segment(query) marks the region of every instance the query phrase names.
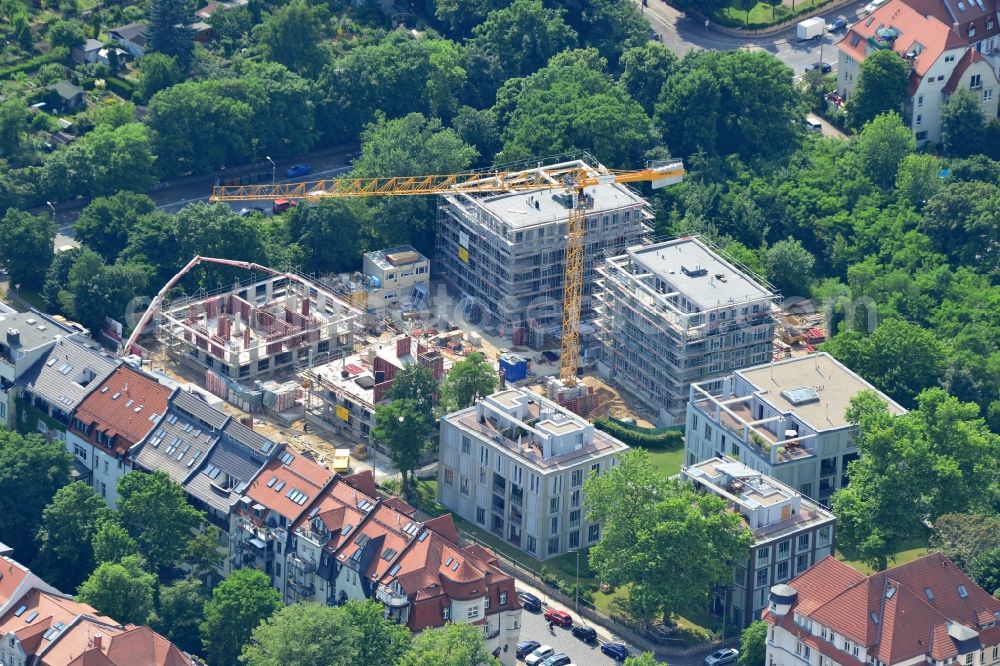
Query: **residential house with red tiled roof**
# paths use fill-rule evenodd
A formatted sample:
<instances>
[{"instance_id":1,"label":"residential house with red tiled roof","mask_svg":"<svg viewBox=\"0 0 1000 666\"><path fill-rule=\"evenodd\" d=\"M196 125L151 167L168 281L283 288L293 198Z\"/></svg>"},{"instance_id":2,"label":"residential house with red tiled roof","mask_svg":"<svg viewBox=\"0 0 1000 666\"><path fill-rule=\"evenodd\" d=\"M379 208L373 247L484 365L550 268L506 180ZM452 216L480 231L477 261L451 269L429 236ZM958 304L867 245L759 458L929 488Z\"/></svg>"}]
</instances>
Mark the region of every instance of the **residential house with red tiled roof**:
<instances>
[{"instance_id":1,"label":"residential house with red tiled roof","mask_svg":"<svg viewBox=\"0 0 1000 666\"><path fill-rule=\"evenodd\" d=\"M768 665L859 666L870 664L881 666L907 666L914 664L989 666L1000 663L1000 602L973 583L959 568L941 553L932 553L913 561L866 577L831 555L788 583L771 587L770 603L762 618L768 623L767 649Z\"/></svg>"},{"instance_id":2,"label":"residential house with red tiled roof","mask_svg":"<svg viewBox=\"0 0 1000 666\"><path fill-rule=\"evenodd\" d=\"M78 602L47 584L8 556L0 554L0 664L28 666L193 666L195 662L164 637L149 628L122 624L100 613L88 604Z\"/></svg>"},{"instance_id":3,"label":"residential house with red tiled roof","mask_svg":"<svg viewBox=\"0 0 1000 666\"><path fill-rule=\"evenodd\" d=\"M853 25L838 43L838 93L846 100L853 94L863 62L872 52L890 49L906 61L910 68L907 106L901 110L908 121L919 144L941 141L941 114L947 99L959 89L971 90L980 101L985 120L997 119L1000 84L993 54L997 17L977 5L977 0L955 0L956 6L974 6L977 18L962 22L956 15L952 18L951 0L892 0Z\"/></svg>"},{"instance_id":4,"label":"residential house with red tiled roof","mask_svg":"<svg viewBox=\"0 0 1000 666\"><path fill-rule=\"evenodd\" d=\"M105 378L77 407L72 416L67 434L67 448L75 454L77 463L86 466L91 472L93 486L112 508L116 507L118 480L134 467L128 451L143 439L157 424L166 411L171 389L161 384L155 378L122 364Z\"/></svg>"}]
</instances>

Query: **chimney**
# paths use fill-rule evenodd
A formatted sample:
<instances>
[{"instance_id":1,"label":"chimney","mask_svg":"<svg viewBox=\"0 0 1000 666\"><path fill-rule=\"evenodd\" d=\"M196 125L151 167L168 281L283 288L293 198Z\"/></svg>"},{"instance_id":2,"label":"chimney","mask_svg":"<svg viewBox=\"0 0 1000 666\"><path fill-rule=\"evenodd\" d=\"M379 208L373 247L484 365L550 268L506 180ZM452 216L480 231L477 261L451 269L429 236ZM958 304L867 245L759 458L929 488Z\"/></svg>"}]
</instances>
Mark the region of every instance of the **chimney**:
<instances>
[{"instance_id":1,"label":"chimney","mask_svg":"<svg viewBox=\"0 0 1000 666\"><path fill-rule=\"evenodd\" d=\"M102 650L102 634L98 633L93 636L93 647L98 650Z\"/></svg>"},{"instance_id":2,"label":"chimney","mask_svg":"<svg viewBox=\"0 0 1000 666\"><path fill-rule=\"evenodd\" d=\"M6 334L6 339L9 345L14 346L20 346L20 333L18 329L14 328L8 328Z\"/></svg>"},{"instance_id":3,"label":"chimney","mask_svg":"<svg viewBox=\"0 0 1000 666\"><path fill-rule=\"evenodd\" d=\"M952 24L952 29L955 35L960 36L959 29L959 24L957 21Z\"/></svg>"}]
</instances>

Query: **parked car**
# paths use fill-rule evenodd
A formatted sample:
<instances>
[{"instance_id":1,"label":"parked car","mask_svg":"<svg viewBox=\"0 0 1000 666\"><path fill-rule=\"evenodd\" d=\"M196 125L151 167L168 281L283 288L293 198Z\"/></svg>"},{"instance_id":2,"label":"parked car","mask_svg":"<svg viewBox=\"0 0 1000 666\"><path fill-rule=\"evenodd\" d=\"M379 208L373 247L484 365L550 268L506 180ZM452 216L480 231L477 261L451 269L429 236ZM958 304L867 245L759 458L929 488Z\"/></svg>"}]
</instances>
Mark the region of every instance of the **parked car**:
<instances>
[{"instance_id":1,"label":"parked car","mask_svg":"<svg viewBox=\"0 0 1000 666\"><path fill-rule=\"evenodd\" d=\"M866 15L871 14L888 1L889 0L873 0L863 8L861 14Z\"/></svg>"},{"instance_id":2,"label":"parked car","mask_svg":"<svg viewBox=\"0 0 1000 666\"><path fill-rule=\"evenodd\" d=\"M572 662L570 657L564 653L559 653L551 656L539 665L542 666L566 666Z\"/></svg>"},{"instance_id":3,"label":"parked car","mask_svg":"<svg viewBox=\"0 0 1000 666\"><path fill-rule=\"evenodd\" d=\"M534 612L540 612L542 607L541 600L533 594L526 592L518 592L517 596L524 609Z\"/></svg>"},{"instance_id":4,"label":"parked car","mask_svg":"<svg viewBox=\"0 0 1000 666\"><path fill-rule=\"evenodd\" d=\"M808 72L819 70L824 74L830 73L832 70L832 64L825 62L818 62L809 64L805 67L805 71Z\"/></svg>"},{"instance_id":5,"label":"parked car","mask_svg":"<svg viewBox=\"0 0 1000 666\"><path fill-rule=\"evenodd\" d=\"M827 31L832 33L847 29L848 25L847 19L843 18L838 18L828 24Z\"/></svg>"},{"instance_id":6,"label":"parked car","mask_svg":"<svg viewBox=\"0 0 1000 666\"><path fill-rule=\"evenodd\" d=\"M272 211L275 214L283 212L298 205L298 202L293 200L283 198L281 199L277 199L273 202Z\"/></svg>"},{"instance_id":7,"label":"parked car","mask_svg":"<svg viewBox=\"0 0 1000 666\"><path fill-rule=\"evenodd\" d=\"M594 641L597 637L596 631L593 627L579 626L574 626L571 631L572 635L581 640L588 642Z\"/></svg>"},{"instance_id":8,"label":"parked car","mask_svg":"<svg viewBox=\"0 0 1000 666\"><path fill-rule=\"evenodd\" d=\"M312 168L306 164L296 164L287 169L286 173L286 177L292 178L306 175L312 172Z\"/></svg>"},{"instance_id":9,"label":"parked car","mask_svg":"<svg viewBox=\"0 0 1000 666\"><path fill-rule=\"evenodd\" d=\"M544 613L544 617L546 620L563 627L570 627L573 623L572 617L567 612L553 609L549 609Z\"/></svg>"},{"instance_id":10,"label":"parked car","mask_svg":"<svg viewBox=\"0 0 1000 666\"><path fill-rule=\"evenodd\" d=\"M254 213L259 213L262 215L266 215L266 211L263 207L257 206L247 208L242 208L238 211L238 215L242 217L248 216Z\"/></svg>"},{"instance_id":11,"label":"parked car","mask_svg":"<svg viewBox=\"0 0 1000 666\"><path fill-rule=\"evenodd\" d=\"M523 658L532 653L542 645L538 641L526 640L518 643L516 647L516 657L519 659Z\"/></svg>"},{"instance_id":12,"label":"parked car","mask_svg":"<svg viewBox=\"0 0 1000 666\"><path fill-rule=\"evenodd\" d=\"M805 122L807 130L818 133L822 133L822 124L816 119L810 116L806 116Z\"/></svg>"},{"instance_id":13,"label":"parked car","mask_svg":"<svg viewBox=\"0 0 1000 666\"><path fill-rule=\"evenodd\" d=\"M705 666L726 666L736 664L739 655L739 651L733 648L726 648L718 650L705 658L704 662Z\"/></svg>"},{"instance_id":14,"label":"parked car","mask_svg":"<svg viewBox=\"0 0 1000 666\"><path fill-rule=\"evenodd\" d=\"M623 645L619 643L605 643L600 646L601 652L615 660L624 662L630 655L628 649Z\"/></svg>"},{"instance_id":15,"label":"parked car","mask_svg":"<svg viewBox=\"0 0 1000 666\"><path fill-rule=\"evenodd\" d=\"M538 666L543 661L554 654L554 649L548 645L543 645L539 647L525 658L525 664L528 666Z\"/></svg>"}]
</instances>

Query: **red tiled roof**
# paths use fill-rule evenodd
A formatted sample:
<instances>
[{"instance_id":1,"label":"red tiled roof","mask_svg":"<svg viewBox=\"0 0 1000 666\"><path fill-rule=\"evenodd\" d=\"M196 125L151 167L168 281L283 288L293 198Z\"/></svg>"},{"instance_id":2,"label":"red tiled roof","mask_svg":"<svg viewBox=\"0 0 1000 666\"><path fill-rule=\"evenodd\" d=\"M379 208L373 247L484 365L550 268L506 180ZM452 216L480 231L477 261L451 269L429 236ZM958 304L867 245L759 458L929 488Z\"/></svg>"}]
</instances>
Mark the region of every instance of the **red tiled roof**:
<instances>
[{"instance_id":1,"label":"red tiled roof","mask_svg":"<svg viewBox=\"0 0 1000 666\"><path fill-rule=\"evenodd\" d=\"M171 390L160 384L154 379L125 365L119 367L81 402L73 416L85 424L93 425L94 429L89 437L73 428L73 432L95 443L97 431L105 432L110 436L117 436L114 449L119 454L125 454L129 447L142 440L154 426L151 416L165 414Z\"/></svg>"},{"instance_id":2,"label":"red tiled roof","mask_svg":"<svg viewBox=\"0 0 1000 666\"><path fill-rule=\"evenodd\" d=\"M926 655L938 661L959 655L954 639L949 636L948 628L951 623L958 623L977 631L983 645L1000 644L1000 602L978 587L948 559L940 553L932 553L909 563L865 577L829 556L789 583L798 593L792 610L865 646L870 655L887 664L894 664ZM802 631L792 620L792 612L781 619L765 612L765 620L801 637ZM843 664L844 652L830 656Z\"/></svg>"},{"instance_id":3,"label":"red tiled roof","mask_svg":"<svg viewBox=\"0 0 1000 666\"><path fill-rule=\"evenodd\" d=\"M10 600L17 589L29 574L29 570L17 562L9 558L4 557L0 559L0 607L4 606Z\"/></svg>"},{"instance_id":4,"label":"red tiled roof","mask_svg":"<svg viewBox=\"0 0 1000 666\"><path fill-rule=\"evenodd\" d=\"M969 41L974 42L1000 33L1000 22L996 21L997 7L997 0L983 0L983 9L979 8L977 0L961 0L961 8L959 8L959 0L903 0L906 4L922 15L932 15L943 23L950 26L957 21L959 32L967 36L969 27L974 26L975 34Z\"/></svg>"},{"instance_id":5,"label":"red tiled roof","mask_svg":"<svg viewBox=\"0 0 1000 666\"><path fill-rule=\"evenodd\" d=\"M309 507L313 505L322 491L334 477L334 473L296 452L287 450L273 459L258 473L245 493L254 501L286 518L293 526ZM300 503L292 500L293 491L298 491L306 496Z\"/></svg>"}]
</instances>

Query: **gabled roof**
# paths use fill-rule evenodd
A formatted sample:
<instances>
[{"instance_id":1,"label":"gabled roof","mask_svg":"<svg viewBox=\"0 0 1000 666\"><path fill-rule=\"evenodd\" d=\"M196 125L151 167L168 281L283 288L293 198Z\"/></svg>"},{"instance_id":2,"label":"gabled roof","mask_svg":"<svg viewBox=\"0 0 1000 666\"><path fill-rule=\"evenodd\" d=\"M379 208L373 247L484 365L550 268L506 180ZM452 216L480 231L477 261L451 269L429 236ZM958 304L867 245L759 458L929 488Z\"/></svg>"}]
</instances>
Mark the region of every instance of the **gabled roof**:
<instances>
[{"instance_id":1,"label":"gabled roof","mask_svg":"<svg viewBox=\"0 0 1000 666\"><path fill-rule=\"evenodd\" d=\"M32 573L25 567L19 563L7 557L2 557L0 560L0 610L11 601L24 580Z\"/></svg>"},{"instance_id":2,"label":"gabled roof","mask_svg":"<svg viewBox=\"0 0 1000 666\"><path fill-rule=\"evenodd\" d=\"M135 22L116 28L109 29L109 34L115 35L122 39L141 46L145 46L146 38L145 34L147 28L146 24Z\"/></svg>"},{"instance_id":3,"label":"gabled roof","mask_svg":"<svg viewBox=\"0 0 1000 666\"><path fill-rule=\"evenodd\" d=\"M324 489L334 477L334 473L300 454L289 449L285 449L270 460L253 480L246 493L251 500L284 517L293 525L313 503Z\"/></svg>"},{"instance_id":4,"label":"gabled roof","mask_svg":"<svg viewBox=\"0 0 1000 666\"><path fill-rule=\"evenodd\" d=\"M903 0L909 6L922 15L932 15L945 24L950 26L957 23L959 33L967 36L969 27L975 27L975 33L968 41L973 42L978 41L1000 33L1000 21L996 20L998 7L996 0Z\"/></svg>"},{"instance_id":5,"label":"gabled roof","mask_svg":"<svg viewBox=\"0 0 1000 666\"><path fill-rule=\"evenodd\" d=\"M951 76L944 86L943 91L946 95L950 95L955 92L969 67L976 62L983 62L988 64L985 58L975 49L968 49L962 56L956 64ZM992 67L987 66L992 76L993 71Z\"/></svg>"},{"instance_id":6,"label":"gabled roof","mask_svg":"<svg viewBox=\"0 0 1000 666\"><path fill-rule=\"evenodd\" d=\"M865 577L829 555L788 584L798 592L793 607L794 614L803 615L866 647L868 654L887 664L895 664L926 655L939 661L969 652L961 637L975 635L985 646L1000 643L1000 602L978 587L942 553L932 553L911 562ZM780 619L767 612L765 619L798 635L802 632L792 623L792 612ZM843 663L843 653L828 655ZM817 646L826 655L825 646Z\"/></svg>"},{"instance_id":7,"label":"gabled roof","mask_svg":"<svg viewBox=\"0 0 1000 666\"><path fill-rule=\"evenodd\" d=\"M189 473L184 485L186 491L206 504L222 512L227 513L249 483L266 463L270 456L259 449L250 447L241 442L228 437L224 428L223 435L214 445L194 472ZM271 442L271 451L275 445Z\"/></svg>"},{"instance_id":8,"label":"gabled roof","mask_svg":"<svg viewBox=\"0 0 1000 666\"><path fill-rule=\"evenodd\" d=\"M200 470L204 469L203 462L222 434L222 427L229 417L207 405L204 401L183 390L175 390L168 403L166 411L156 423L156 427L133 451L134 460L139 466L152 471L164 471L177 483L182 484ZM216 481L221 473L209 469L212 481ZM220 484L224 482L225 477L221 477Z\"/></svg>"},{"instance_id":9,"label":"gabled roof","mask_svg":"<svg viewBox=\"0 0 1000 666\"><path fill-rule=\"evenodd\" d=\"M70 100L85 92L83 89L67 81L63 80L47 86L47 89L56 92L58 96L65 100Z\"/></svg>"},{"instance_id":10,"label":"gabled roof","mask_svg":"<svg viewBox=\"0 0 1000 666\"><path fill-rule=\"evenodd\" d=\"M105 380L119 364L118 360L100 352L96 343L87 339L61 338L55 342L39 360L16 382L68 414L78 406L91 391Z\"/></svg>"},{"instance_id":11,"label":"gabled roof","mask_svg":"<svg viewBox=\"0 0 1000 666\"><path fill-rule=\"evenodd\" d=\"M122 364L117 368L79 404L73 416L79 421L111 436L118 436L114 450L120 454L126 453L128 448L143 439L154 427L156 419L164 414L171 391L151 377Z\"/></svg>"}]
</instances>

